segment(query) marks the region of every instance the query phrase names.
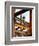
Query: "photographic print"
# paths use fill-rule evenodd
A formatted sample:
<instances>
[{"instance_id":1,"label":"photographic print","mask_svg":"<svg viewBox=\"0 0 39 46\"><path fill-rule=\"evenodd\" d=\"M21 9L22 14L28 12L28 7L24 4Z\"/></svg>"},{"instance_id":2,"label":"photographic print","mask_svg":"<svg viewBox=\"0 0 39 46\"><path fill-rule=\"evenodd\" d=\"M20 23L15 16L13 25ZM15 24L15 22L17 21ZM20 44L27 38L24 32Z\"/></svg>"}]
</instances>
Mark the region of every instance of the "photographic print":
<instances>
[{"instance_id":1,"label":"photographic print","mask_svg":"<svg viewBox=\"0 0 39 46\"><path fill-rule=\"evenodd\" d=\"M12 7L12 14L11 12L12 16L12 37L17 37L28 36L32 36L32 12L33 8L24 8L14 7L16 8Z\"/></svg>"}]
</instances>

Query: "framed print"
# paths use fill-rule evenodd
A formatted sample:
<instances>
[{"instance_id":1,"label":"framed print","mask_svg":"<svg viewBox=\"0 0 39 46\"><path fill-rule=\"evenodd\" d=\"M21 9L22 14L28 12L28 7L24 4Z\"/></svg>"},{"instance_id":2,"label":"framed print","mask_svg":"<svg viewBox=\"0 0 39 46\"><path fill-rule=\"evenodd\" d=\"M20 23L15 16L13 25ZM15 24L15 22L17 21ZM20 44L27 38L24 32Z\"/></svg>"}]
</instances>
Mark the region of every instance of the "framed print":
<instances>
[{"instance_id":1,"label":"framed print","mask_svg":"<svg viewBox=\"0 0 39 46\"><path fill-rule=\"evenodd\" d=\"M34 3L22 2L7 2L9 1L5 2L5 44L17 44L30 43L37 43L38 41L38 3Z\"/></svg>"}]
</instances>

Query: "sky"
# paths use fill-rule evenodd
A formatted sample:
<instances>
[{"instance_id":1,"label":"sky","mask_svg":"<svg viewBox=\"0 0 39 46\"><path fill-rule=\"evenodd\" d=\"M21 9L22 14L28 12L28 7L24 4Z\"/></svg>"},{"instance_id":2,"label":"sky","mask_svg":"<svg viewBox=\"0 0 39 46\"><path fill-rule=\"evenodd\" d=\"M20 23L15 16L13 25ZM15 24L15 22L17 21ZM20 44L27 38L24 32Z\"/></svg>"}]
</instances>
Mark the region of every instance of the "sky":
<instances>
[{"instance_id":1,"label":"sky","mask_svg":"<svg viewBox=\"0 0 39 46\"><path fill-rule=\"evenodd\" d=\"M21 13L22 17L25 16L25 20L26 22L30 22L30 12L28 11L26 12L22 14ZM16 9L15 13L16 12L17 12L23 9ZM16 17L20 18L20 14L19 16Z\"/></svg>"}]
</instances>

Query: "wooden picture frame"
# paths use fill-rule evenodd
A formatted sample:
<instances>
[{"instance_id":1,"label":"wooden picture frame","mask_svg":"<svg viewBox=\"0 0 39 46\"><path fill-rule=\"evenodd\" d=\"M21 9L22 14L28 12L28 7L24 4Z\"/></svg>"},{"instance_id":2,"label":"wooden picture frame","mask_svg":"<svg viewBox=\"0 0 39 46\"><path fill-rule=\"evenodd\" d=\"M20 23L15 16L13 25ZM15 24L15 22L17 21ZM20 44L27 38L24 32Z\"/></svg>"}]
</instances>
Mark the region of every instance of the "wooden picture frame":
<instances>
[{"instance_id":1,"label":"wooden picture frame","mask_svg":"<svg viewBox=\"0 0 39 46\"><path fill-rule=\"evenodd\" d=\"M9 2L7 1L5 2L5 44L23 44L23 43L37 43L38 42L38 3L28 3L28 2ZM26 15L28 19L26 19ZM21 17L19 18L19 16ZM18 20L20 21L18 22ZM27 29L27 31L25 29ZM30 15L28 16L28 15ZM28 11L28 12L27 11ZM26 12L27 12L27 13ZM17 17L18 17L18 18ZM28 17L29 17L29 18ZM15 28L16 27L16 28ZM19 28L20 28L20 29ZM19 30L18 30L19 29Z\"/></svg>"}]
</instances>

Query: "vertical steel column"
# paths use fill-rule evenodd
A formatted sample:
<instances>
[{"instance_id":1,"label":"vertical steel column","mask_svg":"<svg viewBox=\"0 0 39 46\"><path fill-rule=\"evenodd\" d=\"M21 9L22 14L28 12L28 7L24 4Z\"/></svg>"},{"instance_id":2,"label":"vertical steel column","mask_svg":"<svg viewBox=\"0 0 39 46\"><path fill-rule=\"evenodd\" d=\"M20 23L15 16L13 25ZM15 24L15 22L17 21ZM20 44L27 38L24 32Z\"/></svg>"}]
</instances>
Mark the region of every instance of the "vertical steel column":
<instances>
[{"instance_id":1,"label":"vertical steel column","mask_svg":"<svg viewBox=\"0 0 39 46\"><path fill-rule=\"evenodd\" d=\"M30 31L29 31L32 36L32 8L30 11Z\"/></svg>"},{"instance_id":2,"label":"vertical steel column","mask_svg":"<svg viewBox=\"0 0 39 46\"><path fill-rule=\"evenodd\" d=\"M15 15L14 17L15 10L16 9L12 8L12 37L16 36L15 35L15 22L14 24Z\"/></svg>"}]
</instances>

